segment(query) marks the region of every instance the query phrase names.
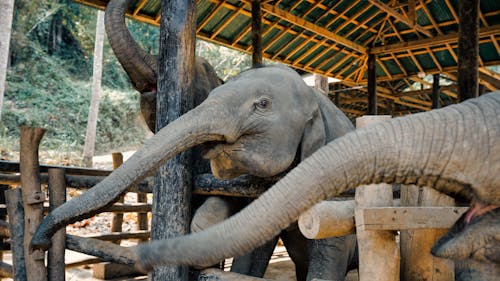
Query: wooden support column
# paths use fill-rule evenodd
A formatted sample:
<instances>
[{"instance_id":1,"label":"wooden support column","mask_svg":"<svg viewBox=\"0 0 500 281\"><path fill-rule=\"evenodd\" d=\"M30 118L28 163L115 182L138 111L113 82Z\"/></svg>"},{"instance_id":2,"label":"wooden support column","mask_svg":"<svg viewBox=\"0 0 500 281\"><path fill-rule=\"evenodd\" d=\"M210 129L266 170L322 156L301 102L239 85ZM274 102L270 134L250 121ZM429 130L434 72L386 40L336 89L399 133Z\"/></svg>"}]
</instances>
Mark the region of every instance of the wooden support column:
<instances>
[{"instance_id":1,"label":"wooden support column","mask_svg":"<svg viewBox=\"0 0 500 281\"><path fill-rule=\"evenodd\" d=\"M460 102L461 101L478 96L478 66L479 46L478 42L479 16L479 0L469 0L467 1L459 1L459 27L458 50L458 90Z\"/></svg>"},{"instance_id":2,"label":"wooden support column","mask_svg":"<svg viewBox=\"0 0 500 281\"><path fill-rule=\"evenodd\" d=\"M122 232L123 217L123 213L117 213L113 215L111 225L111 232ZM112 155L113 169L115 170L120 166L123 164L123 154L118 152L113 152ZM119 200L118 199L119 204L124 202L124 196L121 196ZM115 243L119 245L120 244L120 240L115 241Z\"/></svg>"},{"instance_id":3,"label":"wooden support column","mask_svg":"<svg viewBox=\"0 0 500 281\"><path fill-rule=\"evenodd\" d=\"M447 229L417 229L413 230L401 230L400 240L401 242L401 280L414 281L454 281L454 260L442 259L432 256L430 252L431 248L442 235L447 232ZM454 199L430 188L414 186L402 186L401 191L401 204L405 206L454 206Z\"/></svg>"},{"instance_id":4,"label":"wooden support column","mask_svg":"<svg viewBox=\"0 0 500 281\"><path fill-rule=\"evenodd\" d=\"M376 56L373 54L369 54L368 57L368 84L367 88L368 92L368 110L367 114L370 115L377 115L377 106L376 85Z\"/></svg>"},{"instance_id":5,"label":"wooden support column","mask_svg":"<svg viewBox=\"0 0 500 281\"><path fill-rule=\"evenodd\" d=\"M22 199L22 191L20 187L15 189L5 191L9 221L17 223L9 223L11 236L11 245L14 281L23 281L27 280L27 274L25 265L24 244L24 211Z\"/></svg>"},{"instance_id":6,"label":"wooden support column","mask_svg":"<svg viewBox=\"0 0 500 281\"><path fill-rule=\"evenodd\" d=\"M329 93L328 77L317 74L314 74L314 81L315 83L314 88L322 92L323 94L328 95Z\"/></svg>"},{"instance_id":7,"label":"wooden support column","mask_svg":"<svg viewBox=\"0 0 500 281\"><path fill-rule=\"evenodd\" d=\"M48 276L50 281L65 281L65 267L66 231L64 227L56 232L52 238L52 245L48 252ZM50 211L63 204L66 200L66 190L65 171L62 169L52 168L48 170L48 178L49 199Z\"/></svg>"},{"instance_id":8,"label":"wooden support column","mask_svg":"<svg viewBox=\"0 0 500 281\"><path fill-rule=\"evenodd\" d=\"M188 111L193 107L192 77L194 77L196 14L196 0L163 0L161 11L159 64L158 77L157 112L156 126L158 130ZM189 232L191 188L192 190L191 153L187 151L176 156L158 169L155 176L155 183L153 197L152 239L164 239L186 234ZM152 274L152 280L188 280L188 268L184 266L166 266L155 268Z\"/></svg>"},{"instance_id":9,"label":"wooden support column","mask_svg":"<svg viewBox=\"0 0 500 281\"><path fill-rule=\"evenodd\" d=\"M432 95L432 109L436 109L439 108L440 104L439 106L440 87L439 85L440 75L438 74L434 74L433 76Z\"/></svg>"},{"instance_id":10,"label":"wooden support column","mask_svg":"<svg viewBox=\"0 0 500 281\"><path fill-rule=\"evenodd\" d=\"M362 216L362 211L364 207L384 207L393 205L393 196L392 185L384 184L374 184L376 185L361 186L356 189L355 199L356 205L355 213L356 221L356 230L358 243L359 263L359 281L399 281L399 266L400 258L399 249L394 232L390 231L381 231L365 230L362 226L357 223L363 220L357 218ZM357 128L384 121L390 119L390 116L366 116L355 119Z\"/></svg>"},{"instance_id":11,"label":"wooden support column","mask_svg":"<svg viewBox=\"0 0 500 281\"><path fill-rule=\"evenodd\" d=\"M46 130L39 128L35 128L23 126L21 130L20 161L20 168L24 210L25 215L24 220L25 224L24 239L25 262L26 266L28 280L32 281L37 280L47 280L47 273L45 265L45 253L40 250L31 251L29 248L30 241L42 219L43 213L43 203L45 199L45 195L41 190L38 154L38 150L40 142Z\"/></svg>"},{"instance_id":12,"label":"wooden support column","mask_svg":"<svg viewBox=\"0 0 500 281\"><path fill-rule=\"evenodd\" d=\"M252 28L251 32L252 40L252 45L253 49L252 54L252 67L257 67L262 65L263 52L262 43L262 19L261 0L254 0L251 2L252 12L251 10L252 18Z\"/></svg>"}]
</instances>

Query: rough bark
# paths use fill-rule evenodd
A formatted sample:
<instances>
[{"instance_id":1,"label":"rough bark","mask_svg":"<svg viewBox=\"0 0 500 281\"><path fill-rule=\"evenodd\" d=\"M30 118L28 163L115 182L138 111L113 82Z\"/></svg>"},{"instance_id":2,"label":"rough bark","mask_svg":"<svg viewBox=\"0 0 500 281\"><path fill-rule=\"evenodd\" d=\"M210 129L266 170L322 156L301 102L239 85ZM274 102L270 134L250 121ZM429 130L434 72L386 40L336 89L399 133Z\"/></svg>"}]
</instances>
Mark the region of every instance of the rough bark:
<instances>
[{"instance_id":1,"label":"rough bark","mask_svg":"<svg viewBox=\"0 0 500 281\"><path fill-rule=\"evenodd\" d=\"M48 271L48 277L50 281L65 281L65 251L66 247L65 243L66 237L66 229L61 229L56 232L52 238L52 246L48 253L48 263L47 267ZM50 209L51 211L66 201L66 187L64 174L64 170L60 169L48 169L49 178L48 183Z\"/></svg>"},{"instance_id":2,"label":"rough bark","mask_svg":"<svg viewBox=\"0 0 500 281\"><path fill-rule=\"evenodd\" d=\"M459 28L458 51L458 92L460 101L479 96L478 95L478 67L479 45L478 28L479 30L479 0L459 1Z\"/></svg>"},{"instance_id":3,"label":"rough bark","mask_svg":"<svg viewBox=\"0 0 500 281\"><path fill-rule=\"evenodd\" d=\"M101 92L102 71L103 59L104 31L104 12L100 11L97 11L97 15L96 30L94 51L93 70L92 96L90 105L87 124L87 128L83 152L83 162L85 167L92 167L93 158L95 149L95 145L99 104Z\"/></svg>"},{"instance_id":4,"label":"rough bark","mask_svg":"<svg viewBox=\"0 0 500 281\"><path fill-rule=\"evenodd\" d=\"M24 210L22 200L22 192L21 188L12 189L4 192L7 200L7 207L9 219L9 222L17 222L15 223L10 223L10 231L12 234L11 239L12 247L11 245L12 254L13 270L14 280L18 281L22 281L27 280L26 269L25 265L24 246Z\"/></svg>"},{"instance_id":5,"label":"rough bark","mask_svg":"<svg viewBox=\"0 0 500 281\"><path fill-rule=\"evenodd\" d=\"M0 28L0 119L1 121L1 116L3 104L3 99L4 95L6 78L8 63L10 40L14 6L14 0L6 0L0 2L0 26L3 28Z\"/></svg>"},{"instance_id":6,"label":"rough bark","mask_svg":"<svg viewBox=\"0 0 500 281\"><path fill-rule=\"evenodd\" d=\"M47 280L47 273L44 262L45 256L45 252L38 250L30 251L29 244L37 228L42 220L43 214L43 203L45 196L41 189L38 162L38 148L41 140L46 130L39 128L21 127L20 164L21 181L23 194L23 201L25 217L24 241L25 261L28 280Z\"/></svg>"}]
</instances>

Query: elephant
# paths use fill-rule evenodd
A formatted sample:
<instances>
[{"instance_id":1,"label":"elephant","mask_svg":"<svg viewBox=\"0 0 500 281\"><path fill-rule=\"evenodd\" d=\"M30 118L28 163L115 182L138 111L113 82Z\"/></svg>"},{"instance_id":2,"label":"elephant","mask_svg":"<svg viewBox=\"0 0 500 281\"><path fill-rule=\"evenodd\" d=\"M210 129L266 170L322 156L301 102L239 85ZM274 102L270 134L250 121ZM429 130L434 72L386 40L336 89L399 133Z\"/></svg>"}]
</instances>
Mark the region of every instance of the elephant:
<instances>
[{"instance_id":1,"label":"elephant","mask_svg":"<svg viewBox=\"0 0 500 281\"><path fill-rule=\"evenodd\" d=\"M499 229L498 216L500 201L500 174L500 92L494 92L462 103L435 110L394 119L354 131L332 141L314 152L265 193L243 210L225 221L203 231L185 236L138 245L133 250L139 267L149 271L155 265L180 264L209 265L223 258L249 251L274 236L294 222L300 214L318 202L363 184L378 183L414 184L433 188L450 196L467 198L473 205L464 216L433 248L432 252L439 257L459 259L466 258L481 262L484 267L482 278L487 281L497 277L499 272ZM174 155L180 149L200 143L210 141L229 148L239 144L238 137L242 134L240 122L230 118L230 112L221 108L219 103L210 99L161 130L137 153L90 192L85 193L76 202L59 207L42 222L31 243L31 247L47 249L50 244L50 237L56 229L88 211L85 202L99 202L100 196L115 197L122 191L142 178L147 172ZM253 101L232 110L244 113L272 117L271 109L280 105L280 100L271 99L263 92L249 94ZM207 113L216 116L222 116L232 121L221 126L207 128L201 116ZM267 165L261 166L254 160L255 166L249 164L244 172L267 171ZM198 129L185 129L188 122L197 123ZM290 90L298 86L288 82L281 87ZM257 130L253 122L254 118L249 118L245 124ZM312 127L317 119L313 115L307 125ZM225 94L216 89L213 93L214 97ZM245 146L253 144L250 139L244 142ZM302 140L308 144L312 140ZM240 149L236 153L246 153Z\"/></svg>"},{"instance_id":2,"label":"elephant","mask_svg":"<svg viewBox=\"0 0 500 281\"><path fill-rule=\"evenodd\" d=\"M213 90L205 101L158 132L127 161L104 180L85 193L50 213L42 222L32 241L32 247L46 249L50 244L50 237L58 228L96 213L108 205L126 190L128 185L136 183L169 158L187 149L202 144L206 147L203 157L209 160L212 172L216 177L224 179L232 178L242 175L252 175L260 177L269 177L286 172L299 161L307 157L328 142L353 130L353 126L349 119L323 94L306 85L296 71L284 66L267 66L243 71L238 76ZM349 264L355 263L355 237L351 235L341 239L335 238L325 240L323 244L314 243L313 247L326 247L346 250L334 252L325 263L330 265L308 273L308 243L298 230L296 226L292 225L280 234L296 266L297 277L300 281L316 277L331 276L343 280ZM235 253L235 257L248 252Z\"/></svg>"},{"instance_id":3,"label":"elephant","mask_svg":"<svg viewBox=\"0 0 500 281\"><path fill-rule=\"evenodd\" d=\"M234 216L204 231L172 239L151 242L136 246L133 250L139 267L148 270L153 266L161 264L209 264L224 257L251 250L290 225L303 212L318 202L358 186L372 183L411 184L430 187L456 198L465 198L471 202L471 207L437 243L431 250L434 255L444 258L472 260L480 264L481 270L468 276L462 276L463 280L496 280L500 272L499 222L500 188L500 95L498 91L456 105L394 119L354 131L332 141L318 150L302 162L271 188L246 208ZM228 142L231 136L226 130L210 138ZM177 127L173 123L171 129Z\"/></svg>"}]
</instances>

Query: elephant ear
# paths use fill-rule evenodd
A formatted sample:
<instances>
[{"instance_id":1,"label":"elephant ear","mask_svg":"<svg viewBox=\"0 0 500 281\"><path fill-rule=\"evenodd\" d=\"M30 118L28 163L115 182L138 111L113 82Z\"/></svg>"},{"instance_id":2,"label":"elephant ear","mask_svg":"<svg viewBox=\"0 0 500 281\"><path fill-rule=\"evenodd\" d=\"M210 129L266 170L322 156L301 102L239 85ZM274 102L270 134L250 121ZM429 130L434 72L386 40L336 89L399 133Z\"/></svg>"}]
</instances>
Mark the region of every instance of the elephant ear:
<instances>
[{"instance_id":1,"label":"elephant ear","mask_svg":"<svg viewBox=\"0 0 500 281\"><path fill-rule=\"evenodd\" d=\"M322 115L320 109L316 106L315 110L312 112L312 116L307 122L302 136L301 145L301 160L305 159L317 150L326 144L326 137L325 126Z\"/></svg>"}]
</instances>

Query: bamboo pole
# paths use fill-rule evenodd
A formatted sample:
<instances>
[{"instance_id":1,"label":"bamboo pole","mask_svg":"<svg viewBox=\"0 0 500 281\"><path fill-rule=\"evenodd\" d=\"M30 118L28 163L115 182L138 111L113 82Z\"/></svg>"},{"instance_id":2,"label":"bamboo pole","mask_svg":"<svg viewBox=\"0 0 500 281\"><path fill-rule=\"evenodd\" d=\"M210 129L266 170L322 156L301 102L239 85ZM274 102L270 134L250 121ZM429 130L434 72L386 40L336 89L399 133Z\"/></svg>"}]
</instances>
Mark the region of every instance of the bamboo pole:
<instances>
[{"instance_id":1,"label":"bamboo pole","mask_svg":"<svg viewBox=\"0 0 500 281\"><path fill-rule=\"evenodd\" d=\"M49 281L65 281L65 252L66 246L65 242L66 238L66 231L64 227L56 232L52 238L52 245L48 252L48 266L47 266ZM63 204L66 202L66 193L65 174L63 169L49 169L48 172L49 179L48 180L49 197L50 211Z\"/></svg>"},{"instance_id":2,"label":"bamboo pole","mask_svg":"<svg viewBox=\"0 0 500 281\"><path fill-rule=\"evenodd\" d=\"M43 203L45 199L45 194L41 191L38 155L38 148L45 131L45 129L22 126L21 131L20 160L20 167L24 209L25 217L24 241L25 261L28 280L34 280L42 281L47 280L47 271L45 265L45 253L40 250L30 251L29 247L31 239L42 219L43 213Z\"/></svg>"},{"instance_id":3,"label":"bamboo pole","mask_svg":"<svg viewBox=\"0 0 500 281\"><path fill-rule=\"evenodd\" d=\"M9 222L17 222L15 223L10 223L11 240L12 262L13 262L14 280L19 281L23 281L27 280L24 251L24 210L22 200L22 190L19 188L18 188L5 191L6 200Z\"/></svg>"}]
</instances>

